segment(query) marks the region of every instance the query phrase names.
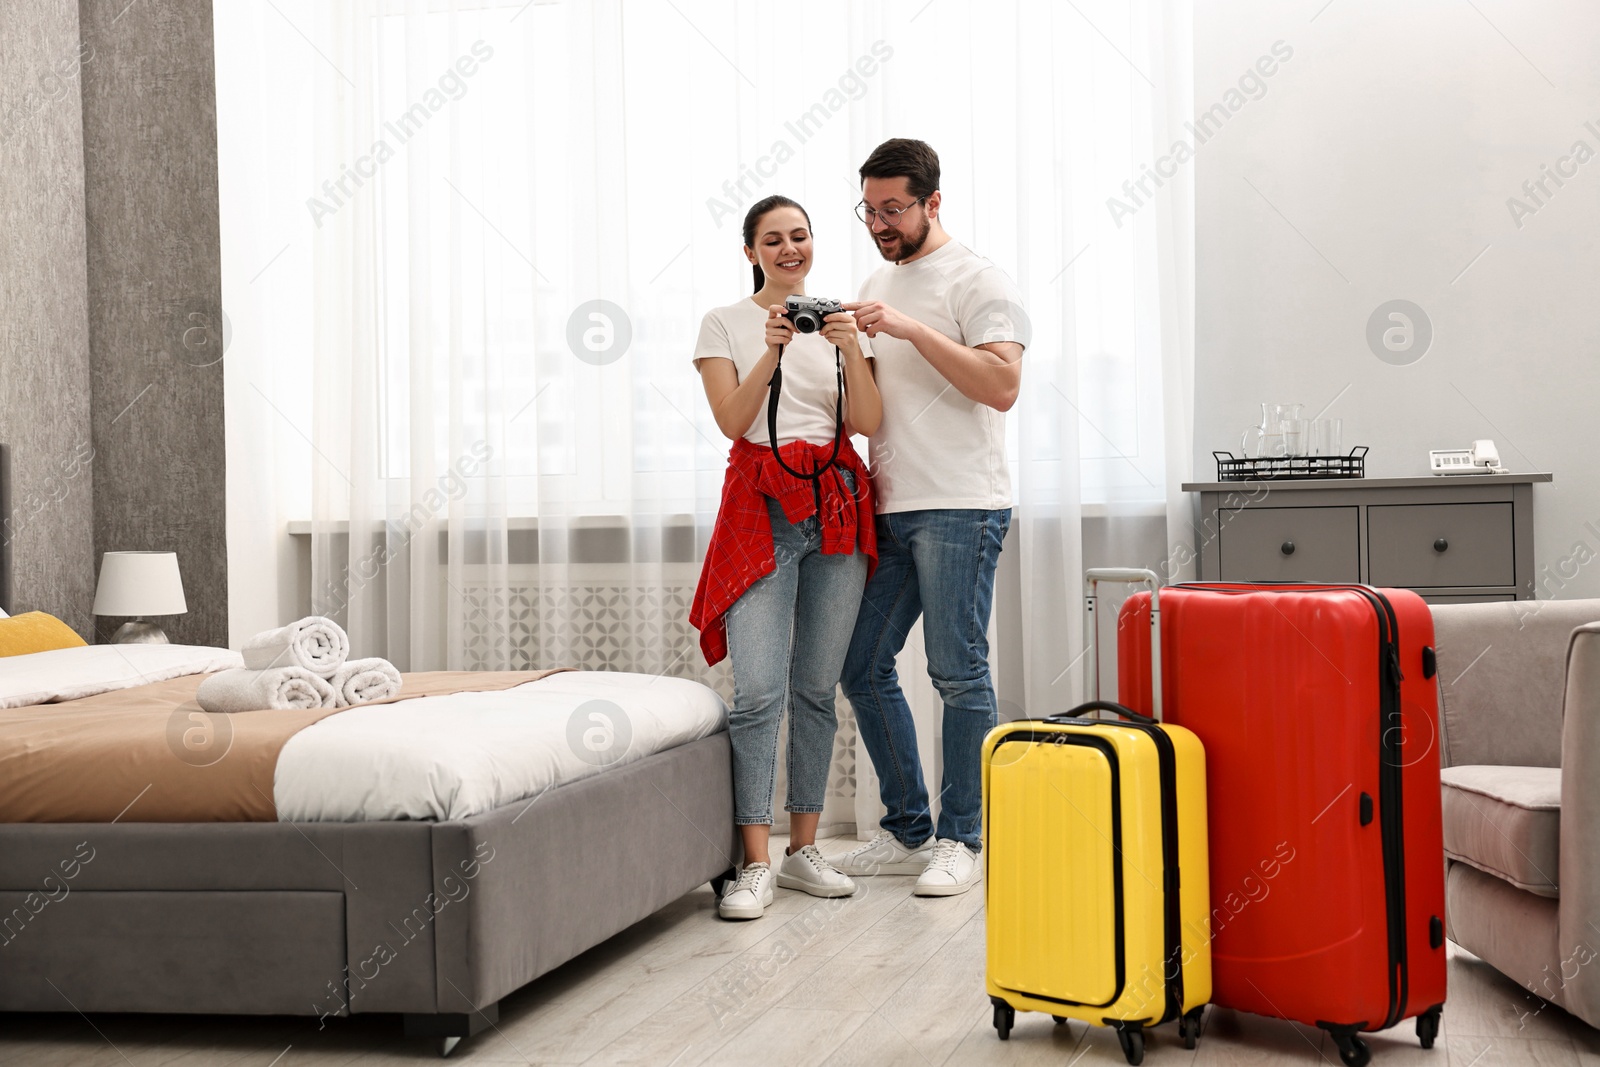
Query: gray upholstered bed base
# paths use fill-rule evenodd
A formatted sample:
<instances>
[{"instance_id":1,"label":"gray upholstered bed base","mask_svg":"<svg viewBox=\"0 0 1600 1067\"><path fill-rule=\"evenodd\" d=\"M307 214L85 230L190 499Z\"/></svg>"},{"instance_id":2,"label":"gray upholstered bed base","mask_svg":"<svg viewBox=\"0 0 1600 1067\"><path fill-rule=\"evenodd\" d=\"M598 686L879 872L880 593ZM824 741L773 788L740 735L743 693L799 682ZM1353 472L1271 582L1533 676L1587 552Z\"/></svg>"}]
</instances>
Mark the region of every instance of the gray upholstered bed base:
<instances>
[{"instance_id":1,"label":"gray upholstered bed base","mask_svg":"<svg viewBox=\"0 0 1600 1067\"><path fill-rule=\"evenodd\" d=\"M520 803L461 821L368 823L16 824L0 826L0 1011L168 1012L317 1015L405 1013L408 1033L431 1036L472 1034L496 1018L498 999L728 870L737 857L727 734L720 733Z\"/></svg>"}]
</instances>

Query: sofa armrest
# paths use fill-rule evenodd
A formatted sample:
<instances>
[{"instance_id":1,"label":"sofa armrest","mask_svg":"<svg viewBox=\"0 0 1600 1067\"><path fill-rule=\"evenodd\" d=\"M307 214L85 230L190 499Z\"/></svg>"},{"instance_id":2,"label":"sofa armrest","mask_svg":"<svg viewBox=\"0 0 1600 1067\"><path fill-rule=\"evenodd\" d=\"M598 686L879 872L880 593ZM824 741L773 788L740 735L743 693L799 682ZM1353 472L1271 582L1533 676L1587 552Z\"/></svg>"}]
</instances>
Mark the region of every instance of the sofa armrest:
<instances>
[{"instance_id":1,"label":"sofa armrest","mask_svg":"<svg viewBox=\"0 0 1600 1067\"><path fill-rule=\"evenodd\" d=\"M1561 973L1558 980L1563 1006L1591 1022L1600 1019L1600 622L1578 626L1570 636L1565 686L1562 746L1562 780L1559 873L1559 944Z\"/></svg>"}]
</instances>

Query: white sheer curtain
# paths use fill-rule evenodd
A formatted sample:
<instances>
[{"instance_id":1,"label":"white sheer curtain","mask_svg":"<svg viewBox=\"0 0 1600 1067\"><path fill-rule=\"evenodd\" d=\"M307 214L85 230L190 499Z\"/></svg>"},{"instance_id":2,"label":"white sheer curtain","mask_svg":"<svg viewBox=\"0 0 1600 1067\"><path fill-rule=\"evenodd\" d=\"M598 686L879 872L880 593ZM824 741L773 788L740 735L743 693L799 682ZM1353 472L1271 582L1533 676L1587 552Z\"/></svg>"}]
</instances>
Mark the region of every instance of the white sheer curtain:
<instances>
[{"instance_id":1,"label":"white sheer curtain","mask_svg":"<svg viewBox=\"0 0 1600 1067\"><path fill-rule=\"evenodd\" d=\"M1131 205L1122 183L1137 180L1180 139L1192 108L1192 23L1189 0L1110 0L1098 3L944 4L892 8L882 26L897 48L880 93L869 99L865 146L895 135L925 138L942 153L946 228L1008 271L1020 285L1032 326L1022 393L1008 420L1016 506L996 598L991 644L1003 719L1063 710L1080 699L1091 665L1084 656L1081 523L1086 507L1146 536L1154 523L1182 540L1190 526L1188 499L1176 486L1190 475L1193 343L1192 167L1147 183L1131 217L1111 208L1112 195ZM927 678L917 632L899 664L918 724L924 772L937 783L941 708ZM870 766L863 760L855 823L865 833L881 814ZM1169 575L1181 578L1183 551L1170 552ZM1120 558L1117 563L1158 565L1158 559Z\"/></svg>"},{"instance_id":2,"label":"white sheer curtain","mask_svg":"<svg viewBox=\"0 0 1600 1067\"><path fill-rule=\"evenodd\" d=\"M798 198L812 215L818 257L809 290L848 297L880 262L853 215L859 162L887 136L924 137L942 154L945 227L1017 280L1033 323L1022 396L1008 423L1017 503L993 629L1004 714L1046 714L1077 697L1082 662L1080 522L1085 504L1119 514L1188 515L1174 484L1188 466L1192 280L1192 165L1181 168L1119 225L1107 202L1169 149L1190 109L1188 0L1083 0L1076 4L963 0L830 0L798 6L728 0L337 0L218 0L218 49L254 50L258 114L293 106L304 119L274 138L223 138L233 169L314 176L309 185L261 182L265 205L225 198L224 248L253 244L260 264L285 241L312 280L272 291L306 294L256 315L255 351L309 335L313 351L283 350L309 367L309 426L314 608L346 619L358 654L387 656L406 669L564 665L698 676L728 692L726 669L706 670L684 616L718 498L726 450L688 359L701 314L750 290L738 227L747 204L774 191ZM826 825L869 830L877 817L876 788L845 701ZM915 634L902 660L931 780L938 780L939 708ZM285 416L280 404L248 408L263 423ZM276 92L285 81L313 88L292 98ZM268 233L259 217L292 219Z\"/></svg>"},{"instance_id":3,"label":"white sheer curtain","mask_svg":"<svg viewBox=\"0 0 1600 1067\"><path fill-rule=\"evenodd\" d=\"M648 74L631 61L685 30L670 7L610 4L443 4L418 0L347 0L315 8L312 36L327 54L318 67L318 169L334 179L318 200L314 442L324 458L314 477L314 607L346 617L355 647L415 669L563 664L654 672L697 673L687 645L685 573L693 568L695 534L714 512L718 442L700 423L686 351L707 292L689 242L698 223L682 206L713 183L676 167L689 131L667 108L657 78L673 71L662 61ZM719 250L721 291L740 278L736 248Z\"/></svg>"}]
</instances>

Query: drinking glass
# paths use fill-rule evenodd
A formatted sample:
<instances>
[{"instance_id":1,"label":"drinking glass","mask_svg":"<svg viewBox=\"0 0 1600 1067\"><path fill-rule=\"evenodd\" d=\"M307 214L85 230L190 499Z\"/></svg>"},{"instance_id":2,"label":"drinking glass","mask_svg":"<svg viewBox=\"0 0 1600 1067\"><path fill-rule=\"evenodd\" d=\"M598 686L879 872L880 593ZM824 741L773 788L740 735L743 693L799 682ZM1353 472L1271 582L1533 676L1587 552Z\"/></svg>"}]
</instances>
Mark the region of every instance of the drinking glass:
<instances>
[{"instance_id":1,"label":"drinking glass","mask_svg":"<svg viewBox=\"0 0 1600 1067\"><path fill-rule=\"evenodd\" d=\"M1319 418L1312 421L1310 455L1332 457L1342 455L1342 418Z\"/></svg>"},{"instance_id":2,"label":"drinking glass","mask_svg":"<svg viewBox=\"0 0 1600 1067\"><path fill-rule=\"evenodd\" d=\"M1307 420L1300 418L1291 418L1281 421L1283 455L1290 457L1304 457L1307 453Z\"/></svg>"}]
</instances>

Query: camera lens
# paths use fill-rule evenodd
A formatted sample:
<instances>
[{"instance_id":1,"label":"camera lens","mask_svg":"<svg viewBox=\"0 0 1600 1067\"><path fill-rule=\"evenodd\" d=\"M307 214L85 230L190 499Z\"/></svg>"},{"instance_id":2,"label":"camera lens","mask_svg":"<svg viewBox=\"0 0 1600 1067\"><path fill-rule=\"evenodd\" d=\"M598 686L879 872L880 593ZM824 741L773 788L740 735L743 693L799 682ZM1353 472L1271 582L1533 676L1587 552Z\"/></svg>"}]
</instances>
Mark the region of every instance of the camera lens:
<instances>
[{"instance_id":1,"label":"camera lens","mask_svg":"<svg viewBox=\"0 0 1600 1067\"><path fill-rule=\"evenodd\" d=\"M796 331L802 333L811 333L817 331L822 324L820 318L813 311L802 311L795 314L793 324Z\"/></svg>"}]
</instances>

